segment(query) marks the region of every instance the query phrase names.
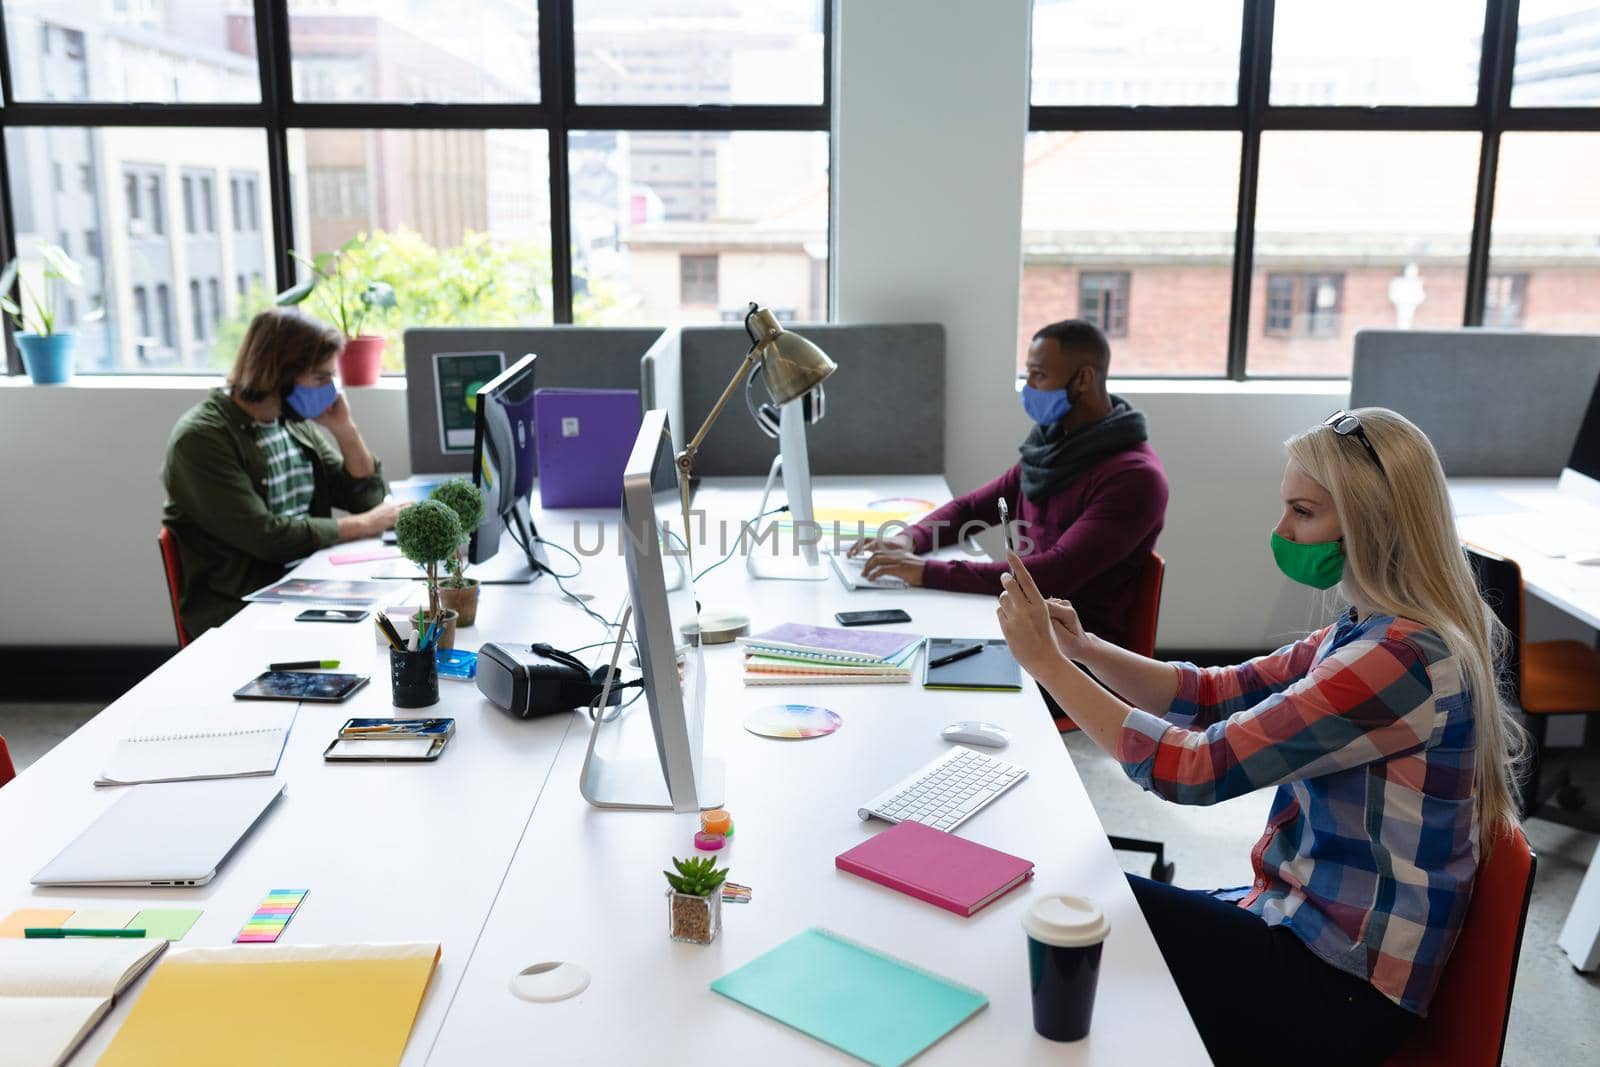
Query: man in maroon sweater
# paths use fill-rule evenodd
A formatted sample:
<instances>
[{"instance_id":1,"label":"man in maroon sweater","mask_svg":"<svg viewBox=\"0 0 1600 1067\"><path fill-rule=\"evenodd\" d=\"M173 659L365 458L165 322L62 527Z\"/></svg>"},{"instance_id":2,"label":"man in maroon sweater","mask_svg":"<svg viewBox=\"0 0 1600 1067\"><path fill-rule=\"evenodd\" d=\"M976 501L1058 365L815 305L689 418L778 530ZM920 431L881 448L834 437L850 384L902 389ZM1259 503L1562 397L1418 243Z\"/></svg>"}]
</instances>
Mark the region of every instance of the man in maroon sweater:
<instances>
[{"instance_id":1,"label":"man in maroon sweater","mask_svg":"<svg viewBox=\"0 0 1600 1067\"><path fill-rule=\"evenodd\" d=\"M1148 443L1144 415L1107 391L1109 345L1100 330L1086 321L1070 320L1041 327L1030 344L1022 402L1035 424L1020 448L1021 461L989 484L942 507L899 535L858 543L850 553L871 552L862 574L868 578L893 576L915 586L998 595L1006 564L965 559L922 559L926 553L957 542L974 528L999 524L998 498L1006 499L1024 561L1044 595L1071 599L1087 630L1124 645L1141 570L1163 526L1169 487L1161 462Z\"/></svg>"}]
</instances>

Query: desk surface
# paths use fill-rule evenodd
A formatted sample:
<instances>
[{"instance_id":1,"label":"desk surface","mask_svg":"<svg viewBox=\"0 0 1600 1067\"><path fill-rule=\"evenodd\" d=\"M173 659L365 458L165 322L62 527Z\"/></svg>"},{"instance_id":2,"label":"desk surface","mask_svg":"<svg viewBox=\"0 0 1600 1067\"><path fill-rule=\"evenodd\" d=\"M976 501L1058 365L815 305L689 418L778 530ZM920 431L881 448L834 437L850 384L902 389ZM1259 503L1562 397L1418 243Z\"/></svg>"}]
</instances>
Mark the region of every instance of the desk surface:
<instances>
[{"instance_id":1,"label":"desk surface","mask_svg":"<svg viewBox=\"0 0 1600 1067\"><path fill-rule=\"evenodd\" d=\"M1600 630L1600 566L1579 564L1551 556L1528 541L1526 534L1532 523L1589 531L1595 544L1600 545L1600 510L1557 490L1557 479L1450 479L1449 486L1456 515L1458 531L1463 540L1518 561L1526 590L1592 627Z\"/></svg>"},{"instance_id":2,"label":"desk surface","mask_svg":"<svg viewBox=\"0 0 1600 1067\"><path fill-rule=\"evenodd\" d=\"M206 911L183 945L227 944L268 888L311 889L284 942L440 939L444 952L407 1047L404 1063L659 1062L715 1047L718 1056L775 1064L853 1061L829 1048L711 993L706 984L808 926L823 925L984 991L992 1003L922 1057L926 1062L1207 1063L1199 1038L1117 865L1074 768L1032 688L1016 694L941 693L910 686L743 688L735 646L708 648L707 751L727 760L727 801L739 829L725 857L735 879L755 888L752 903L724 906L723 934L708 948L669 942L661 870L670 856L691 854L694 815L592 810L576 789L589 729L581 713L516 722L482 699L475 686L443 680L437 712L458 718L458 735L437 765L325 765L319 754L344 716L392 714L382 658L369 627L293 624L291 606L253 605L222 629L206 634L0 792L7 847L0 856L0 907L191 904ZM90 785L113 741L142 717L172 702L221 701L268 660L332 654L376 675L350 706L301 706L280 771L288 793L206 888L163 890L32 889L27 879L117 795ZM961 835L1032 859L1036 880L968 920L835 870L832 857L883 827L857 819L858 803L946 749L938 729L960 718L995 720L1013 733L1001 756L1028 768L1029 779L962 827ZM1111 918L1092 1035L1061 1046L1032 1033L1022 912L1043 891L1081 892L1099 899ZM792 619L827 623L835 610L901 606L914 617L908 629L937 636L998 636L989 599L923 590L849 592L833 578L823 582L750 581L736 557L699 584L704 608L739 607L758 629ZM566 648L600 640L603 630L545 579L531 586L484 587L478 626L457 644L544 639ZM750 707L794 701L834 707L845 720L837 734L804 742L760 738L741 729ZM529 1004L511 996L507 983L520 968L551 959L580 963L594 975L588 992L560 1004ZM848 506L886 495L947 499L941 478L818 480L818 502ZM615 538L566 585L608 616L626 592ZM715 521L755 511L755 482L711 482L695 500ZM571 546L578 522L590 547L600 512L561 512L537 516L544 537ZM626 756L653 752L644 701L621 718L614 742ZM89 1064L103 1051L138 992L135 987L72 1062ZM361 578L361 566L332 566L321 553L297 573ZM698 569L715 556L697 551Z\"/></svg>"}]
</instances>

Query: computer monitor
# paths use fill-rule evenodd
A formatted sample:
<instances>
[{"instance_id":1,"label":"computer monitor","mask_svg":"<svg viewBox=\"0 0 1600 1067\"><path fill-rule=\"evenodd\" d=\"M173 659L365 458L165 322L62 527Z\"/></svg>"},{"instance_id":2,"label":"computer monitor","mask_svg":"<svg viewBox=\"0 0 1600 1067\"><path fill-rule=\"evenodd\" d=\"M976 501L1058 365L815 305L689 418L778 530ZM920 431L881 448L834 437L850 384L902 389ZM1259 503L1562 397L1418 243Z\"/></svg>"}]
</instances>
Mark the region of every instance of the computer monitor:
<instances>
[{"instance_id":1,"label":"computer monitor","mask_svg":"<svg viewBox=\"0 0 1600 1067\"><path fill-rule=\"evenodd\" d=\"M822 532L815 521L807 440L807 425L822 418L824 398L823 389L819 387L811 393L782 405L777 414L779 453L771 466L756 516L766 515L772 505L771 497L777 478L781 474L793 539L766 540L766 535L757 533L757 541L746 555L747 571L755 578L818 581L827 581L831 573L819 556L818 546ZM771 405L764 405L758 420L771 418ZM758 526L773 520L757 518Z\"/></svg>"},{"instance_id":2,"label":"computer monitor","mask_svg":"<svg viewBox=\"0 0 1600 1067\"><path fill-rule=\"evenodd\" d=\"M530 581L548 568L530 512L530 497L536 474L536 438L534 424L534 394L536 355L529 353L479 389L476 394L473 469L473 481L485 497L485 517L469 541L469 563L484 564L499 552L502 529L509 531L525 559L526 571L517 560L513 568L522 573L497 575L496 581L521 577Z\"/></svg>"},{"instance_id":3,"label":"computer monitor","mask_svg":"<svg viewBox=\"0 0 1600 1067\"><path fill-rule=\"evenodd\" d=\"M579 786L584 798L597 807L688 812L722 805L724 773L720 762L703 756L705 681L701 647L685 638L685 627L699 619L676 473L675 454L666 411L652 408L645 416L623 474L621 535L632 607L632 621L656 751L654 760L611 758L596 751L606 720L595 722Z\"/></svg>"},{"instance_id":4,"label":"computer monitor","mask_svg":"<svg viewBox=\"0 0 1600 1067\"><path fill-rule=\"evenodd\" d=\"M1589 504L1600 506L1600 380L1597 380L1573 446L1566 468L1562 472L1558 483L1559 491L1569 493Z\"/></svg>"}]
</instances>

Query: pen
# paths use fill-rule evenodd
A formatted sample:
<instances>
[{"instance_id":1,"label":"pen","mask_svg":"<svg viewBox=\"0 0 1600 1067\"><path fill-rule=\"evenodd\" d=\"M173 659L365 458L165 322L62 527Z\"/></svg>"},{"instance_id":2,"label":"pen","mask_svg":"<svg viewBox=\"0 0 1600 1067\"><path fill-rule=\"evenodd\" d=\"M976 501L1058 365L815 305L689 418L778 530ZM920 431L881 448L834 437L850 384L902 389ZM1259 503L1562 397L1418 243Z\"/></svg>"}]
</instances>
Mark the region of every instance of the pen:
<instances>
[{"instance_id":1,"label":"pen","mask_svg":"<svg viewBox=\"0 0 1600 1067\"><path fill-rule=\"evenodd\" d=\"M147 932L142 929L43 928L25 928L24 935L26 939L59 939L71 937L129 938L144 938Z\"/></svg>"},{"instance_id":2,"label":"pen","mask_svg":"<svg viewBox=\"0 0 1600 1067\"><path fill-rule=\"evenodd\" d=\"M336 669L341 665L339 660L309 660L301 661L270 663L268 669L275 672L286 671L329 669Z\"/></svg>"},{"instance_id":3,"label":"pen","mask_svg":"<svg viewBox=\"0 0 1600 1067\"><path fill-rule=\"evenodd\" d=\"M977 643L959 648L929 661L929 669L942 667L977 654L981 653L985 647L985 643Z\"/></svg>"}]
</instances>

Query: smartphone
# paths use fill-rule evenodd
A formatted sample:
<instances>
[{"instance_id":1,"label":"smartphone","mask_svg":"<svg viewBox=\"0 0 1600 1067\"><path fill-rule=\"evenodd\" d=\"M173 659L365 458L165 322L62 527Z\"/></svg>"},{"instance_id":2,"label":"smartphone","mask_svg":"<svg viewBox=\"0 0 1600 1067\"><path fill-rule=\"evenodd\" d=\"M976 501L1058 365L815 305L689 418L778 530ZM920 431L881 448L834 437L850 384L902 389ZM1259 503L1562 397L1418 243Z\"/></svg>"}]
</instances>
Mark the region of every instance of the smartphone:
<instances>
[{"instance_id":1,"label":"smartphone","mask_svg":"<svg viewBox=\"0 0 1600 1067\"><path fill-rule=\"evenodd\" d=\"M299 622L318 622L351 623L359 622L367 618L369 613L365 610L355 609L315 608L300 612L294 619Z\"/></svg>"},{"instance_id":2,"label":"smartphone","mask_svg":"<svg viewBox=\"0 0 1600 1067\"><path fill-rule=\"evenodd\" d=\"M841 626L860 626L893 623L907 623L911 621L909 614L899 609L850 611L836 613L834 617Z\"/></svg>"},{"instance_id":3,"label":"smartphone","mask_svg":"<svg viewBox=\"0 0 1600 1067\"><path fill-rule=\"evenodd\" d=\"M1003 496L997 500L1000 523L1004 533L1006 546L1011 552L1016 553L1016 548L1011 529L1008 504Z\"/></svg>"}]
</instances>

